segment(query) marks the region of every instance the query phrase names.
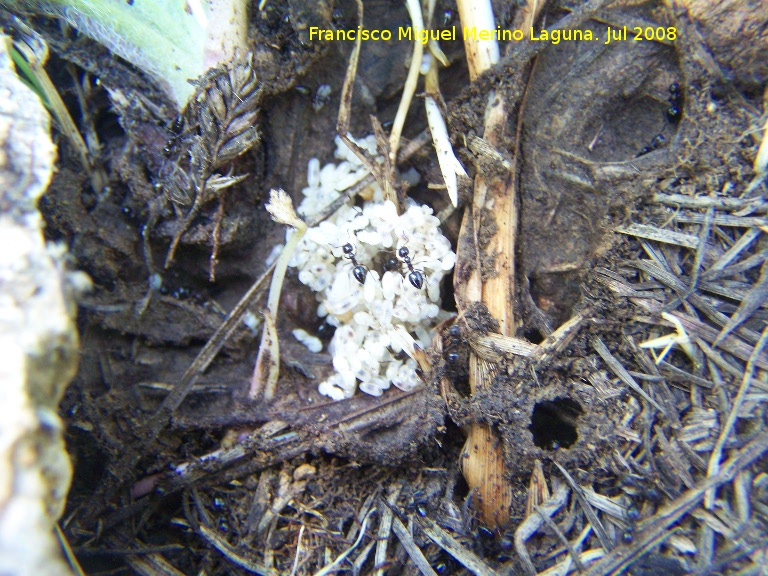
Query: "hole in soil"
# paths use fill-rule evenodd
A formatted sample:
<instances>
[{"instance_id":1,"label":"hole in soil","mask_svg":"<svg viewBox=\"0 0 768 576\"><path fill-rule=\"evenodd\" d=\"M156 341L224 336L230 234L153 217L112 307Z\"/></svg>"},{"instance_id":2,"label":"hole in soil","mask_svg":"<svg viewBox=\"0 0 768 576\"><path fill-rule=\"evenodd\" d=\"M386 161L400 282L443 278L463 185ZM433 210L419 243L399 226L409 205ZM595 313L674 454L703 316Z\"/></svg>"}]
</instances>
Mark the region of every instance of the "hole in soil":
<instances>
[{"instance_id":1,"label":"hole in soil","mask_svg":"<svg viewBox=\"0 0 768 576\"><path fill-rule=\"evenodd\" d=\"M441 286L442 304L445 311L452 312L457 312L457 309L454 296L453 277L451 274L447 274Z\"/></svg>"},{"instance_id":2,"label":"hole in soil","mask_svg":"<svg viewBox=\"0 0 768 576\"><path fill-rule=\"evenodd\" d=\"M573 445L578 438L577 427L577 419L583 412L580 405L575 401L567 397L563 397L537 403L534 407L529 428L533 435L533 442L537 447L548 450L554 450L560 448L567 448Z\"/></svg>"},{"instance_id":3,"label":"hole in soil","mask_svg":"<svg viewBox=\"0 0 768 576\"><path fill-rule=\"evenodd\" d=\"M532 329L524 332L524 337L530 342L534 344L539 344L545 339L537 329Z\"/></svg>"}]
</instances>

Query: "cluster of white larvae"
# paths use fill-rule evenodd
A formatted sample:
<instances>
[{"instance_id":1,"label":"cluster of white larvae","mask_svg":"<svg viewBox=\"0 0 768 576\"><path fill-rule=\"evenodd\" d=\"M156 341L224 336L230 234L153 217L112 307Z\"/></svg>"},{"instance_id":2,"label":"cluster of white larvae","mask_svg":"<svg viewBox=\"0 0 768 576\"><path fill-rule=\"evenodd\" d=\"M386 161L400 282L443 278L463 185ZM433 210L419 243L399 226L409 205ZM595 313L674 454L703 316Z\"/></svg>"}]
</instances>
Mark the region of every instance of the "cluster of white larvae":
<instances>
[{"instance_id":1,"label":"cluster of white larvae","mask_svg":"<svg viewBox=\"0 0 768 576\"><path fill-rule=\"evenodd\" d=\"M329 347L336 373L319 385L319 392L336 400L352 397L358 388L366 393L378 396L392 384L406 392L420 385L415 361L402 354L403 343L395 328L401 325L424 349L429 345L432 328L449 314L440 309L440 282L453 267L456 258L448 240L441 233L438 220L428 206L412 204L400 216L393 202L383 201L378 185L373 185L370 195L372 199L359 208L349 203L341 207L333 216L307 231L293 255L290 265L298 269L299 280L317 293L319 304L317 314L337 328ZM315 158L309 162L308 184L299 211L305 217L319 211L368 174L367 170L353 153L338 138L336 156L343 162L326 164L322 169ZM374 137L370 136L357 143L372 154L376 153ZM411 261L410 267L404 255L397 252L404 246ZM421 282L410 276L413 271L419 272Z\"/></svg>"}]
</instances>

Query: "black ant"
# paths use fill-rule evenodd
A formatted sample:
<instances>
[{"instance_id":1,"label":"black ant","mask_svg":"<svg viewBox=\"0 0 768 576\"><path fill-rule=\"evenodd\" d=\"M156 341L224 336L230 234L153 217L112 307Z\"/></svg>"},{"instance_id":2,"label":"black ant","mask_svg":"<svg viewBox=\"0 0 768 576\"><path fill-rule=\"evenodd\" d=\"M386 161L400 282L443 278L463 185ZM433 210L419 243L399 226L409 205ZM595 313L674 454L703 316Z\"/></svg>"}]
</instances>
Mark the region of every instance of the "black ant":
<instances>
[{"instance_id":1,"label":"black ant","mask_svg":"<svg viewBox=\"0 0 768 576\"><path fill-rule=\"evenodd\" d=\"M628 526L624 531L621 536L623 543L630 544L634 541L634 536L636 529L636 522L640 516L640 511L634 503L630 503L626 508L625 515Z\"/></svg>"},{"instance_id":2,"label":"black ant","mask_svg":"<svg viewBox=\"0 0 768 576\"><path fill-rule=\"evenodd\" d=\"M385 272L388 271L393 271L397 270L399 265L399 261L394 257L389 257L384 263L383 267Z\"/></svg>"},{"instance_id":3,"label":"black ant","mask_svg":"<svg viewBox=\"0 0 768 576\"><path fill-rule=\"evenodd\" d=\"M177 115L170 126L168 128L172 135L167 141L165 146L163 149L163 153L165 157L170 157L173 153L175 149L177 141L181 138L184 125L184 120L181 115Z\"/></svg>"},{"instance_id":4,"label":"black ant","mask_svg":"<svg viewBox=\"0 0 768 576\"><path fill-rule=\"evenodd\" d=\"M670 96L668 100L670 106L666 111L666 116L670 123L676 123L680 120L682 113L682 95L679 84L675 82L669 86Z\"/></svg>"},{"instance_id":5,"label":"black ant","mask_svg":"<svg viewBox=\"0 0 768 576\"><path fill-rule=\"evenodd\" d=\"M682 115L682 94L679 83L675 82L669 86L669 91L670 95L668 101L670 106L666 109L666 116L669 123L674 124L678 122ZM663 146L666 142L664 135L660 133L654 137L652 141L639 152L635 157L639 157L649 153Z\"/></svg>"},{"instance_id":6,"label":"black ant","mask_svg":"<svg viewBox=\"0 0 768 576\"><path fill-rule=\"evenodd\" d=\"M454 325L449 328L448 332L450 339L448 346L443 351L445 359L450 363L454 363L459 359L460 355L456 352L448 352L454 349L463 342L461 335L461 330L458 325Z\"/></svg>"},{"instance_id":7,"label":"black ant","mask_svg":"<svg viewBox=\"0 0 768 576\"><path fill-rule=\"evenodd\" d=\"M408 279L411 284L417 289L421 289L423 286L424 277L421 271L414 269L409 253L409 249L404 246L398 249L398 255L409 270Z\"/></svg>"},{"instance_id":8,"label":"black ant","mask_svg":"<svg viewBox=\"0 0 768 576\"><path fill-rule=\"evenodd\" d=\"M365 282L367 271L366 267L360 264L356 259L354 253L354 246L350 243L346 243L342 248L345 257L351 261L353 265L353 276L360 284L364 284Z\"/></svg>"},{"instance_id":9,"label":"black ant","mask_svg":"<svg viewBox=\"0 0 768 576\"><path fill-rule=\"evenodd\" d=\"M639 157L644 155L659 148L665 144L666 140L663 134L659 133L652 140L649 145L644 147L635 157Z\"/></svg>"}]
</instances>

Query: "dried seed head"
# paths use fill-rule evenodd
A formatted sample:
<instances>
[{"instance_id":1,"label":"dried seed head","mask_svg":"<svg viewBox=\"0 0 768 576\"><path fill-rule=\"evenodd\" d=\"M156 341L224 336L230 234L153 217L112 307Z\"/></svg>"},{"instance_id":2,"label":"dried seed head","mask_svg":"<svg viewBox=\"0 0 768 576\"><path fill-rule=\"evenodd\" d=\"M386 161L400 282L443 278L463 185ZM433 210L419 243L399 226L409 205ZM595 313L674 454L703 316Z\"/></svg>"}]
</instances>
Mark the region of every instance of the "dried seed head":
<instances>
[{"instance_id":1,"label":"dried seed head","mask_svg":"<svg viewBox=\"0 0 768 576\"><path fill-rule=\"evenodd\" d=\"M270 202L264 206L272 217L275 222L296 228L302 227L307 225L296 215L290 196L282 189L272 189L270 192Z\"/></svg>"}]
</instances>

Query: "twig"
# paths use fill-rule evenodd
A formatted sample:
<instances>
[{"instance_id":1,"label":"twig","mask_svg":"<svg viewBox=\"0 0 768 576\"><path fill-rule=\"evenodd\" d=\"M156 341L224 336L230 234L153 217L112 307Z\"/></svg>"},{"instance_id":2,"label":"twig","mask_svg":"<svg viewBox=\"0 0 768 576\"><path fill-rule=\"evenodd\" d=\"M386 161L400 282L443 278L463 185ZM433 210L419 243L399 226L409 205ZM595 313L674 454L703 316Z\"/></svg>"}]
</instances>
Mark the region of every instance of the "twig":
<instances>
[{"instance_id":1,"label":"twig","mask_svg":"<svg viewBox=\"0 0 768 576\"><path fill-rule=\"evenodd\" d=\"M387 497L387 506L381 506L380 517L377 535L377 542L374 560L376 567L375 576L384 576L386 570L383 566L385 565L387 557L387 550L389 539L392 529L393 512L392 508L396 503L402 489L402 484L396 483L390 487L389 493Z\"/></svg>"},{"instance_id":2,"label":"twig","mask_svg":"<svg viewBox=\"0 0 768 576\"><path fill-rule=\"evenodd\" d=\"M337 131L339 136L344 143L360 160L379 184L384 194L385 199L391 201L398 207L397 197L394 187L394 160L390 160L390 155L388 151L384 151L384 163L382 167L372 157L349 137L349 128L354 82L356 74L361 46L361 35L358 33L350 58L341 92L341 98L337 122ZM379 150L387 147L386 140L383 136L383 130L378 120L371 116L377 143ZM359 26L363 27L363 5L362 0L357 0Z\"/></svg>"}]
</instances>

